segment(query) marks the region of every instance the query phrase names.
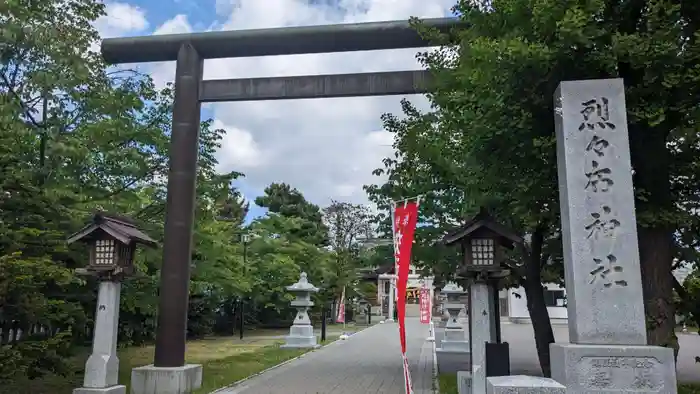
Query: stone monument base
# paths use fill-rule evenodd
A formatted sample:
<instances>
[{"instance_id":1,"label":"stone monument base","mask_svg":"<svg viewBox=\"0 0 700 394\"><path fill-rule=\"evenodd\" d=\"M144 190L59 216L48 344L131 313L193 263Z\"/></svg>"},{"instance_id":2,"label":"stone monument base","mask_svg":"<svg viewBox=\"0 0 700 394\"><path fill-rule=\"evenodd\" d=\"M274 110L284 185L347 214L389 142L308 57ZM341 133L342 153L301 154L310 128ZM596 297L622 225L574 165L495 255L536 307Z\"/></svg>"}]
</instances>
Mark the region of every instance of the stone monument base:
<instances>
[{"instance_id":1,"label":"stone monument base","mask_svg":"<svg viewBox=\"0 0 700 394\"><path fill-rule=\"evenodd\" d=\"M131 394L188 394L201 387L202 383L202 365L188 364L181 367L156 367L153 365L149 365L132 369L131 380Z\"/></svg>"},{"instance_id":2,"label":"stone monument base","mask_svg":"<svg viewBox=\"0 0 700 394\"><path fill-rule=\"evenodd\" d=\"M469 371L457 371L457 378L458 394L472 394L472 373Z\"/></svg>"},{"instance_id":3,"label":"stone monument base","mask_svg":"<svg viewBox=\"0 0 700 394\"><path fill-rule=\"evenodd\" d=\"M566 394L566 387L552 379L520 375L509 376L487 377L487 389L486 394Z\"/></svg>"},{"instance_id":4,"label":"stone monument base","mask_svg":"<svg viewBox=\"0 0 700 394\"><path fill-rule=\"evenodd\" d=\"M470 360L471 362L470 352L462 349L455 350L453 349L448 349L438 348L434 350L437 363L437 366L439 373L456 373L459 371L463 371L470 368Z\"/></svg>"},{"instance_id":5,"label":"stone monument base","mask_svg":"<svg viewBox=\"0 0 700 394\"><path fill-rule=\"evenodd\" d=\"M458 338L450 338L446 334L444 338L440 343L440 349L447 351L460 351L469 353L471 349L470 346L469 341L465 340L464 331L461 336L453 335Z\"/></svg>"},{"instance_id":6,"label":"stone monument base","mask_svg":"<svg viewBox=\"0 0 700 394\"><path fill-rule=\"evenodd\" d=\"M293 325L290 329L290 335L285 337L285 344L280 347L282 348L315 348L319 347L316 337L313 332L313 327L310 325Z\"/></svg>"},{"instance_id":7,"label":"stone monument base","mask_svg":"<svg viewBox=\"0 0 700 394\"><path fill-rule=\"evenodd\" d=\"M677 394L676 370L673 349L655 346L631 345L607 345L557 344L550 344L551 375L553 379L567 387L566 394L608 394L634 392L640 394L651 393Z\"/></svg>"},{"instance_id":8,"label":"stone monument base","mask_svg":"<svg viewBox=\"0 0 700 394\"><path fill-rule=\"evenodd\" d=\"M321 346L317 342L317 336L307 337L300 337L288 336L284 338L286 343L280 346L280 348L318 348Z\"/></svg>"},{"instance_id":9,"label":"stone monument base","mask_svg":"<svg viewBox=\"0 0 700 394\"><path fill-rule=\"evenodd\" d=\"M74 389L72 394L126 394L126 386L122 385L117 385L106 388L86 388L86 387Z\"/></svg>"}]
</instances>

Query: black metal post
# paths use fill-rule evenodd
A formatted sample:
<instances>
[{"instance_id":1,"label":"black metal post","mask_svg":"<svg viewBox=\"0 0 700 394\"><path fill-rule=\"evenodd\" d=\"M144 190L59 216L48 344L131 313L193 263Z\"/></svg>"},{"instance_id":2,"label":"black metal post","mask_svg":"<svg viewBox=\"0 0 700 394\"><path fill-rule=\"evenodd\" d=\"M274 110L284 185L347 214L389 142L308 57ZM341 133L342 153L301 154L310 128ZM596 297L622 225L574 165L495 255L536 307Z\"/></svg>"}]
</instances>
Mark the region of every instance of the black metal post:
<instances>
[{"instance_id":1,"label":"black metal post","mask_svg":"<svg viewBox=\"0 0 700 394\"><path fill-rule=\"evenodd\" d=\"M327 306L325 302L324 303L322 307L321 318L321 340L323 343L326 339L327 318Z\"/></svg>"},{"instance_id":2,"label":"black metal post","mask_svg":"<svg viewBox=\"0 0 700 394\"><path fill-rule=\"evenodd\" d=\"M495 342L501 344L501 330L500 307L500 298L498 288L498 280L494 280L492 284L493 288L493 295L494 311L493 311L495 322L494 327L495 325Z\"/></svg>"},{"instance_id":3,"label":"black metal post","mask_svg":"<svg viewBox=\"0 0 700 394\"><path fill-rule=\"evenodd\" d=\"M241 297L239 311L240 309L239 324L239 339L241 340L243 339L244 323L244 306L243 297ZM243 262L244 266L243 269L247 274L247 246L248 242L247 235L243 235Z\"/></svg>"},{"instance_id":4,"label":"black metal post","mask_svg":"<svg viewBox=\"0 0 700 394\"><path fill-rule=\"evenodd\" d=\"M244 323L244 315L245 317L244 310L244 300L242 297L239 302L240 303L239 308L239 339L243 341Z\"/></svg>"},{"instance_id":5,"label":"black metal post","mask_svg":"<svg viewBox=\"0 0 700 394\"><path fill-rule=\"evenodd\" d=\"M155 367L179 367L185 364L185 349L193 226L195 198L196 174L199 145L200 112L199 89L202 78L202 60L193 46L187 41L179 48L176 66L174 103L170 151L170 165L168 177L163 256L160 282L158 319L154 363Z\"/></svg>"}]
</instances>

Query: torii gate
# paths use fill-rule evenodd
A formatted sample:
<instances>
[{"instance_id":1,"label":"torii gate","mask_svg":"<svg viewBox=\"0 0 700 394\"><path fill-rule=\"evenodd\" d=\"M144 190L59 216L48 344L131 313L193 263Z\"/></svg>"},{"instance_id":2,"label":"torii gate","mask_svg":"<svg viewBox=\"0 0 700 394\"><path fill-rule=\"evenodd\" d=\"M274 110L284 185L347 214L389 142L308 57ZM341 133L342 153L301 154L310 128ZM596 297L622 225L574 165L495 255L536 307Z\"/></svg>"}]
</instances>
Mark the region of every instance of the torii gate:
<instances>
[{"instance_id":1,"label":"torii gate","mask_svg":"<svg viewBox=\"0 0 700 394\"><path fill-rule=\"evenodd\" d=\"M430 76L428 71L405 71L215 80L202 80L203 60L209 59L360 51L427 47L431 44L419 35L407 20L367 23L261 29L103 39L101 47L103 58L110 64L176 61L174 108L168 180L165 227L154 366L161 368L179 368L185 366L185 351L196 176L201 102L216 102L369 96L402 95L425 93ZM460 23L456 18L436 18L422 20L425 26L446 32Z\"/></svg>"}]
</instances>

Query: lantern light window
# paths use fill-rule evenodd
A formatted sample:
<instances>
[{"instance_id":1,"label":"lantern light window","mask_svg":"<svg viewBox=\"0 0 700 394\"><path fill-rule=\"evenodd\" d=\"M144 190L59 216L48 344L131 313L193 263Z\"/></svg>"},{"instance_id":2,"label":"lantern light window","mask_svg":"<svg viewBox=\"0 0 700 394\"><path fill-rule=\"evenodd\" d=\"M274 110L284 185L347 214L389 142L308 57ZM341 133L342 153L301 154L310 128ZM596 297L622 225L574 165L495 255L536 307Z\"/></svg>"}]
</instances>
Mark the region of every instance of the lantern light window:
<instances>
[{"instance_id":1,"label":"lantern light window","mask_svg":"<svg viewBox=\"0 0 700 394\"><path fill-rule=\"evenodd\" d=\"M471 240L472 261L474 265L491 265L494 263L495 253L495 249L494 240L490 238L476 238Z\"/></svg>"},{"instance_id":2,"label":"lantern light window","mask_svg":"<svg viewBox=\"0 0 700 394\"><path fill-rule=\"evenodd\" d=\"M96 241L95 248L95 263L97 266L104 265L110 265L114 263L115 249L115 244L114 240L110 239L102 239Z\"/></svg>"}]
</instances>

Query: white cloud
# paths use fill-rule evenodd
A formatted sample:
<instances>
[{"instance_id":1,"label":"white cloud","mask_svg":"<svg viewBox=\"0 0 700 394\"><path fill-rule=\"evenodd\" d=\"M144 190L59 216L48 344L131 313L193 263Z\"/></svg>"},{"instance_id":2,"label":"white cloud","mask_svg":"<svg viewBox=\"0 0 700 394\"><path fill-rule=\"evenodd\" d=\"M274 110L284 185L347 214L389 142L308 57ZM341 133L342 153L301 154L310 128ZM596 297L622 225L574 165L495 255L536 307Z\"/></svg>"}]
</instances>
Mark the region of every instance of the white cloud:
<instances>
[{"instance_id":1,"label":"white cloud","mask_svg":"<svg viewBox=\"0 0 700 394\"><path fill-rule=\"evenodd\" d=\"M149 26L145 13L142 9L136 6L125 3L117 2L106 2L106 15L101 17L95 22L95 26L98 30L103 38L119 36L142 32Z\"/></svg>"},{"instance_id":2,"label":"white cloud","mask_svg":"<svg viewBox=\"0 0 700 394\"><path fill-rule=\"evenodd\" d=\"M226 103L208 105L218 124L229 132L218 155L221 170L239 170L246 174L245 183L251 189L260 190L273 181L285 181L298 188L312 201L319 204L326 204L330 198L361 203L367 201L362 185L376 182L370 171L382 165L381 160L392 153L392 135L381 130L380 114L387 112L400 113L399 97L389 97ZM227 12L227 19L216 30L242 29L406 19L410 17L443 17L455 0L335 0L333 7L326 1L312 3L307 0L216 0L216 12ZM204 75L206 79L296 75L418 69L419 65L415 59L416 49L390 51L265 57L261 58L221 59L205 61ZM160 85L174 79L174 63L149 65L155 81ZM179 15L157 28L156 33L193 31L186 17ZM422 97L410 97L424 109L427 101Z\"/></svg>"},{"instance_id":3,"label":"white cloud","mask_svg":"<svg viewBox=\"0 0 700 394\"><path fill-rule=\"evenodd\" d=\"M218 153L219 167L219 171L230 171L234 169L238 171L245 171L260 166L266 162L266 155L259 147L250 132L223 123L218 119L213 122L213 128L226 130L227 132L222 141L222 146Z\"/></svg>"},{"instance_id":4,"label":"white cloud","mask_svg":"<svg viewBox=\"0 0 700 394\"><path fill-rule=\"evenodd\" d=\"M155 35L173 34L188 33L192 31L192 28L190 24L186 15L180 14L174 17L158 27L153 33Z\"/></svg>"}]
</instances>

